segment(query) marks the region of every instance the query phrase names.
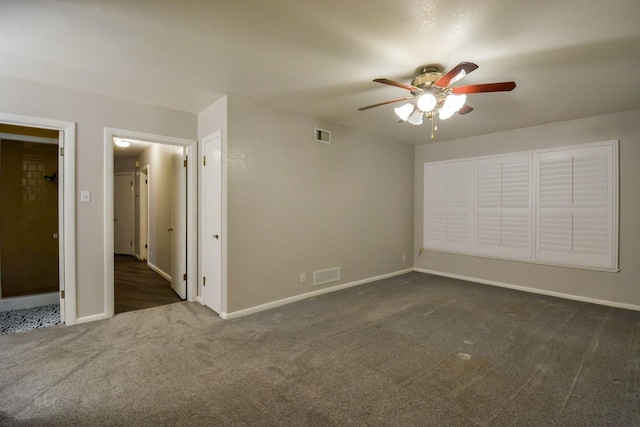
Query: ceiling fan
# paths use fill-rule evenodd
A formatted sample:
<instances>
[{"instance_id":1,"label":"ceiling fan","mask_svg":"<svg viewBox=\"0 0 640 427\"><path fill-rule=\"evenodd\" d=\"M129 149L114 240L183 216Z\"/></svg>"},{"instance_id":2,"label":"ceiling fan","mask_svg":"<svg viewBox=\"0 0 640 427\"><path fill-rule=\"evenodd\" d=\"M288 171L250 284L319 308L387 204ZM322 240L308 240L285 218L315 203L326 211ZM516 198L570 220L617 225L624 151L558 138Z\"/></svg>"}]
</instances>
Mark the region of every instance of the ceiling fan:
<instances>
[{"instance_id":1,"label":"ceiling fan","mask_svg":"<svg viewBox=\"0 0 640 427\"><path fill-rule=\"evenodd\" d=\"M359 111L402 101L410 102L394 109L401 122L408 122L414 125L422 125L424 116L432 122L432 130L431 139L435 138L434 133L437 129L437 119L445 120L456 113L463 115L472 112L473 108L466 104L466 94L493 92L510 91L517 87L514 81L506 82L492 83L453 87L450 86L479 67L475 64L470 62L462 62L443 75L438 66L432 65L422 67L419 71L419 75L412 80L411 84L406 84L383 78L376 79L372 81L401 88L409 91L412 95L359 108Z\"/></svg>"}]
</instances>

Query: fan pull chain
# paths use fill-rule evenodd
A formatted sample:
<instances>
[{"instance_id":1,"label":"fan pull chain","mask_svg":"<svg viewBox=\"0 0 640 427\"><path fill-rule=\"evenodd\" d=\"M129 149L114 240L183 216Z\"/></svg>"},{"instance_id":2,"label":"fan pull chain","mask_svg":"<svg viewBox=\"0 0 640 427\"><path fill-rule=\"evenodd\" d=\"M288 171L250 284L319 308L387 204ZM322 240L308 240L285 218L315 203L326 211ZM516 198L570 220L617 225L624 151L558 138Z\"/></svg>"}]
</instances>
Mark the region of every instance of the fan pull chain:
<instances>
[{"instance_id":1,"label":"fan pull chain","mask_svg":"<svg viewBox=\"0 0 640 427\"><path fill-rule=\"evenodd\" d=\"M438 128L437 127L437 114L436 114L433 112L429 114L429 116L431 123L432 130L431 133L431 138L432 140L435 139L434 133L437 132Z\"/></svg>"},{"instance_id":2,"label":"fan pull chain","mask_svg":"<svg viewBox=\"0 0 640 427\"><path fill-rule=\"evenodd\" d=\"M432 126L431 133L431 139L433 140L435 138L434 135L434 122L433 117L430 118L431 124L431 128Z\"/></svg>"}]
</instances>

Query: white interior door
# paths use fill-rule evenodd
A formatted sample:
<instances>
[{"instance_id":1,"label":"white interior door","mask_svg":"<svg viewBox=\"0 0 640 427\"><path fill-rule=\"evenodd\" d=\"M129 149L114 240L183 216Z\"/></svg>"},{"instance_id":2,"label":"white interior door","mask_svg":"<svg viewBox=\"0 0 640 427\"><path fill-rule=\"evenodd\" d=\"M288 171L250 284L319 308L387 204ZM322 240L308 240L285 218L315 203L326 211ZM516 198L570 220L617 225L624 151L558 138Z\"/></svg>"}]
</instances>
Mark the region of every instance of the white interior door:
<instances>
[{"instance_id":1,"label":"white interior door","mask_svg":"<svg viewBox=\"0 0 640 427\"><path fill-rule=\"evenodd\" d=\"M172 155L171 166L172 179L171 210L171 258L171 285L175 292L183 299L187 299L187 286L186 277L187 267L186 262L187 240L186 214L187 198L187 187L184 148L180 148Z\"/></svg>"},{"instance_id":2,"label":"white interior door","mask_svg":"<svg viewBox=\"0 0 640 427\"><path fill-rule=\"evenodd\" d=\"M141 170L139 178L140 180L139 199L138 201L139 205L140 225L139 234L140 256L142 260L148 260L148 165L145 169Z\"/></svg>"},{"instance_id":3,"label":"white interior door","mask_svg":"<svg viewBox=\"0 0 640 427\"><path fill-rule=\"evenodd\" d=\"M222 307L222 242L225 237L221 234L222 228L222 184L221 131L208 136L203 139L203 163L202 198L202 248L201 269L203 276L202 280L203 286L203 296L204 304L220 314Z\"/></svg>"},{"instance_id":4,"label":"white interior door","mask_svg":"<svg viewBox=\"0 0 640 427\"><path fill-rule=\"evenodd\" d=\"M133 245L133 221L134 213L133 173L118 173L114 175L114 253L119 254L132 255Z\"/></svg>"}]
</instances>

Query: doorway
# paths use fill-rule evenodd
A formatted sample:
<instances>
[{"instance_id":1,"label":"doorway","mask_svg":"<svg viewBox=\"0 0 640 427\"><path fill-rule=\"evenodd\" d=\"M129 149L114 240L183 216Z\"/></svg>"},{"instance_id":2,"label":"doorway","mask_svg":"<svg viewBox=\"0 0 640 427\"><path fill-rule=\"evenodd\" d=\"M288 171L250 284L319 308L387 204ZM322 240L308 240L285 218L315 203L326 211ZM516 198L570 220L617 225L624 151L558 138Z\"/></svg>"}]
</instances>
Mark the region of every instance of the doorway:
<instances>
[{"instance_id":1,"label":"doorway","mask_svg":"<svg viewBox=\"0 0 640 427\"><path fill-rule=\"evenodd\" d=\"M75 294L75 233L68 225L75 222L75 203L64 195L75 189L74 183L64 177L73 174L75 159L75 125L71 123L0 113L0 143L2 200L0 204L1 227L0 236L0 310L8 319L24 318L27 325L10 325L11 331L24 330L61 323L74 324L76 320ZM68 158L61 152L67 147ZM14 316L8 316L7 313L19 313ZM3 327L8 324L4 318Z\"/></svg>"},{"instance_id":2,"label":"doorway","mask_svg":"<svg viewBox=\"0 0 640 427\"><path fill-rule=\"evenodd\" d=\"M112 247L110 259L105 259L106 270L105 285L111 315L122 311L123 295L120 291L121 268L129 271L129 275L141 265L151 270L156 279L173 284L169 288L177 301L182 299L195 300L195 292L191 292L197 273L189 274L193 269L197 269L195 254L187 254L187 241L196 241L196 227L188 223L195 220L197 199L190 194L195 192L196 172L195 165L188 165L187 157L195 156L197 146L195 141L114 129L105 129L105 172L109 177L110 188L105 189L105 199L106 213L114 214L116 189L115 174L133 173L134 213L132 251L128 258L123 259L115 249L115 215L105 222L105 242ZM140 292L135 297L143 304L138 308L145 308L154 298L154 291L159 290L151 285L148 302ZM115 137L130 144L127 148L114 148ZM134 280L138 285L148 280L141 276ZM158 299L173 302L167 295L161 295ZM121 155L132 149L127 156ZM135 303L126 305L134 308ZM116 309L116 303L122 307ZM149 273L143 270L141 274Z\"/></svg>"},{"instance_id":3,"label":"doorway","mask_svg":"<svg viewBox=\"0 0 640 427\"><path fill-rule=\"evenodd\" d=\"M116 140L114 150L114 288L114 313L152 307L186 299L186 286L184 278L186 271L186 213L184 147L127 138Z\"/></svg>"},{"instance_id":4,"label":"doorway","mask_svg":"<svg viewBox=\"0 0 640 427\"><path fill-rule=\"evenodd\" d=\"M58 247L57 243L58 231L57 180L58 146L55 138L55 144L2 138L0 143L0 295L2 299L54 293L56 303L58 288Z\"/></svg>"}]
</instances>

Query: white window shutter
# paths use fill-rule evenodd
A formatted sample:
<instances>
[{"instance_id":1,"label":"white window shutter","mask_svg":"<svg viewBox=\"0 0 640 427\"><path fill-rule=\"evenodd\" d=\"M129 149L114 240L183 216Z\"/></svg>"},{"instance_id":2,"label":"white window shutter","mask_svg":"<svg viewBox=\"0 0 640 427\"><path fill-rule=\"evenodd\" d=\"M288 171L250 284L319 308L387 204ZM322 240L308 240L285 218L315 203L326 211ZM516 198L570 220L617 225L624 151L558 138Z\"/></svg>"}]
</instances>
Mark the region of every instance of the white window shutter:
<instances>
[{"instance_id":1,"label":"white window shutter","mask_svg":"<svg viewBox=\"0 0 640 427\"><path fill-rule=\"evenodd\" d=\"M476 195L475 252L484 255L492 255L531 259L532 255L532 214L531 210L532 202L531 190L532 178L532 154L475 160Z\"/></svg>"},{"instance_id":2,"label":"white window shutter","mask_svg":"<svg viewBox=\"0 0 640 427\"><path fill-rule=\"evenodd\" d=\"M425 213L424 246L429 249L459 251L470 251L471 247L470 229L471 223L471 162L466 160L461 162L449 162L434 164L425 163L425 205L424 209Z\"/></svg>"},{"instance_id":3,"label":"white window shutter","mask_svg":"<svg viewBox=\"0 0 640 427\"><path fill-rule=\"evenodd\" d=\"M570 147L441 162L425 163L424 247L430 249L538 263L618 271L618 141L610 141Z\"/></svg>"},{"instance_id":4,"label":"white window shutter","mask_svg":"<svg viewBox=\"0 0 640 427\"><path fill-rule=\"evenodd\" d=\"M614 176L616 169L614 154L615 148L613 144L545 152L539 153L539 182L537 256L540 260L554 262L597 267L617 268L615 252L616 241L614 212L617 190L615 186L616 180Z\"/></svg>"}]
</instances>

